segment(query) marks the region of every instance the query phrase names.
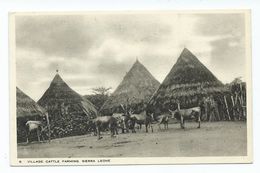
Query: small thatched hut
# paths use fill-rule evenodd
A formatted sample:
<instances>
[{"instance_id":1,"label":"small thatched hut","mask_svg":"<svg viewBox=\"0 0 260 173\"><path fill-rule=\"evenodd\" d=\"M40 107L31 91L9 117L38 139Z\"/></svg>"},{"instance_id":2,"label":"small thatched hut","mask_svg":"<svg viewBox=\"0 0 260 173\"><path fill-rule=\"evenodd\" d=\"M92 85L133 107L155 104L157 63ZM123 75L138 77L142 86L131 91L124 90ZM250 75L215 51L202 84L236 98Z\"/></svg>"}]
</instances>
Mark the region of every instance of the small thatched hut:
<instances>
[{"instance_id":1,"label":"small thatched hut","mask_svg":"<svg viewBox=\"0 0 260 173\"><path fill-rule=\"evenodd\" d=\"M56 74L49 87L43 95L38 102L38 104L46 109L49 115L50 120L51 132L51 136L54 138L68 136L78 135L85 134L88 127L88 121L91 119L96 117L97 111L94 105L85 98L84 98L69 87L62 79L59 74Z\"/></svg>"},{"instance_id":2,"label":"small thatched hut","mask_svg":"<svg viewBox=\"0 0 260 173\"><path fill-rule=\"evenodd\" d=\"M16 88L16 108L17 126L17 142L25 142L26 140L26 127L25 125L28 120L39 120L41 121L46 111L40 106L32 99L17 87Z\"/></svg>"},{"instance_id":3,"label":"small thatched hut","mask_svg":"<svg viewBox=\"0 0 260 173\"><path fill-rule=\"evenodd\" d=\"M207 97L215 98L214 99L219 107L222 106L221 110L225 111L224 95L229 92L227 88L199 61L197 57L190 52L186 47L180 55L177 61L171 70L162 83L157 91L152 97L149 102L148 109L151 111L159 113L162 112L166 112L170 109L177 109L177 102L180 103L180 108L188 108L200 105Z\"/></svg>"},{"instance_id":4,"label":"small thatched hut","mask_svg":"<svg viewBox=\"0 0 260 173\"><path fill-rule=\"evenodd\" d=\"M150 98L153 94L158 88L160 84L152 75L146 68L146 67L137 60L136 61L133 65L129 71L124 77L122 81L116 89L109 98L104 104L101 108L101 112L107 114L115 112L123 112L123 111L120 105L125 105L129 107L135 111L137 113L142 111L146 106Z\"/></svg>"}]
</instances>

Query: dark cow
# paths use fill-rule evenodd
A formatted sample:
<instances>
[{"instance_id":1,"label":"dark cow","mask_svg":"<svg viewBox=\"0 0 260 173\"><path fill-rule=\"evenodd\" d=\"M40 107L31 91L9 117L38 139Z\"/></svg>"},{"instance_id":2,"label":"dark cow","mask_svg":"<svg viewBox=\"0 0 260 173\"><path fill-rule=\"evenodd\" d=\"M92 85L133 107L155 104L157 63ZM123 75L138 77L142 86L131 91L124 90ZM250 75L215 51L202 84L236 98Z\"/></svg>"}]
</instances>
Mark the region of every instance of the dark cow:
<instances>
[{"instance_id":1,"label":"dark cow","mask_svg":"<svg viewBox=\"0 0 260 173\"><path fill-rule=\"evenodd\" d=\"M102 139L102 136L101 138L100 133L102 130L109 129L111 133L111 137L114 137L117 133L118 135L118 129L117 131L118 126L117 123L117 119L111 116L100 116L94 119L96 130L96 134L97 132L98 139Z\"/></svg>"},{"instance_id":2,"label":"dark cow","mask_svg":"<svg viewBox=\"0 0 260 173\"><path fill-rule=\"evenodd\" d=\"M146 132L148 132L148 127L152 129L151 130L153 133L153 128L152 124L153 120L154 122L153 113L152 114L148 114L146 113L148 112L144 111L139 114L132 114L132 112L130 112L130 117L132 124L134 130L135 124L139 124L140 130L142 126L142 124L144 124L146 128Z\"/></svg>"}]
</instances>

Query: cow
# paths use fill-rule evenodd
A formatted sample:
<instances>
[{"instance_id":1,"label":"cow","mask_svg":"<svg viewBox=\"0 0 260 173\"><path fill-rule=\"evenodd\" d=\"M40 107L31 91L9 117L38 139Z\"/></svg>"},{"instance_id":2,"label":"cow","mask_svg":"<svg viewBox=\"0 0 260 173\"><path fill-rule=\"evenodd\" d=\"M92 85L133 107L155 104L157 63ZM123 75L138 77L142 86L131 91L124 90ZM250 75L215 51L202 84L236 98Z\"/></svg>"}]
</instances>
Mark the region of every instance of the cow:
<instances>
[{"instance_id":1,"label":"cow","mask_svg":"<svg viewBox=\"0 0 260 173\"><path fill-rule=\"evenodd\" d=\"M125 130L128 134L130 128L131 129L132 129L132 132L134 132L132 128L132 125L131 124L132 122L129 115L126 115L122 113L113 113L112 117L116 118L117 120L118 129L119 127L122 131L122 133L125 133Z\"/></svg>"},{"instance_id":2,"label":"cow","mask_svg":"<svg viewBox=\"0 0 260 173\"><path fill-rule=\"evenodd\" d=\"M178 108L174 111L173 111L169 109L170 113L171 111L172 117L173 118L174 118L180 121L180 127L184 129L185 120L190 120L195 119L197 123L198 121L198 127L196 128L200 128L201 120L201 108L199 107L192 107L194 108L184 109L180 109Z\"/></svg>"},{"instance_id":3,"label":"cow","mask_svg":"<svg viewBox=\"0 0 260 173\"><path fill-rule=\"evenodd\" d=\"M144 111L139 114L133 114L130 110L130 121L131 119L133 130L135 126L135 124L139 124L140 130L142 126L143 123L145 125L146 129L146 134L148 131L148 127L150 127L152 132L153 132L153 128L152 123L154 121L153 114L154 113L150 114L149 114L145 111ZM135 133L135 130L134 131Z\"/></svg>"},{"instance_id":4,"label":"cow","mask_svg":"<svg viewBox=\"0 0 260 173\"><path fill-rule=\"evenodd\" d=\"M113 113L112 116L113 117L117 120L117 127L122 130L122 133L125 133L126 127L125 123L125 119L126 117L122 114L124 113Z\"/></svg>"},{"instance_id":5,"label":"cow","mask_svg":"<svg viewBox=\"0 0 260 173\"><path fill-rule=\"evenodd\" d=\"M161 131L161 126L159 125L164 124L164 129L168 129L168 125L170 117L170 116L166 114L161 114L163 115L159 115L157 118L159 128Z\"/></svg>"},{"instance_id":6,"label":"cow","mask_svg":"<svg viewBox=\"0 0 260 173\"><path fill-rule=\"evenodd\" d=\"M94 121L96 129L97 137L98 135L98 140L103 138L100 136L100 132L103 130L109 129L111 133L111 137L114 137L117 133L118 135L118 129L117 131L118 126L117 123L117 119L111 116L100 116L96 118L95 117Z\"/></svg>"},{"instance_id":7,"label":"cow","mask_svg":"<svg viewBox=\"0 0 260 173\"><path fill-rule=\"evenodd\" d=\"M27 141L27 145L29 142L29 137L33 131L36 131L38 140L39 143L40 141L40 137L42 137L43 142L44 140L44 138L42 133L47 127L48 126L44 127L44 123L43 125L42 121L34 121L30 120L28 121L27 121L25 125L26 129Z\"/></svg>"}]
</instances>

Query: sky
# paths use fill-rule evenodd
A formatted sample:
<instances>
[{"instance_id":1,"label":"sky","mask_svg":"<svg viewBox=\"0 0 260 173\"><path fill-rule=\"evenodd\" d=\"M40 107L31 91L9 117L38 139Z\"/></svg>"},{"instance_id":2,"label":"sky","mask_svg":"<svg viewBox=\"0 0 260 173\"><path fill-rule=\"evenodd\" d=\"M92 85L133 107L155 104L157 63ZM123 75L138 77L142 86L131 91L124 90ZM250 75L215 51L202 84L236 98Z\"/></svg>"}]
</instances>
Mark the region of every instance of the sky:
<instances>
[{"instance_id":1,"label":"sky","mask_svg":"<svg viewBox=\"0 0 260 173\"><path fill-rule=\"evenodd\" d=\"M212 13L208 14L174 13L169 12L153 13L146 12L146 13L137 12L127 13L118 12L116 13L92 13L64 15L59 14L51 15L42 14L40 15L17 15L15 19L16 50L16 64L17 86L37 102L49 86L58 69L60 75L69 86L81 95L90 94L93 88L102 86L107 87L112 87L111 91L115 90L137 58L144 65L159 82L162 82L178 58L184 47L188 48L217 78L224 83L230 82L236 77L245 77L245 18L244 14L234 13L217 14Z\"/></svg>"}]
</instances>

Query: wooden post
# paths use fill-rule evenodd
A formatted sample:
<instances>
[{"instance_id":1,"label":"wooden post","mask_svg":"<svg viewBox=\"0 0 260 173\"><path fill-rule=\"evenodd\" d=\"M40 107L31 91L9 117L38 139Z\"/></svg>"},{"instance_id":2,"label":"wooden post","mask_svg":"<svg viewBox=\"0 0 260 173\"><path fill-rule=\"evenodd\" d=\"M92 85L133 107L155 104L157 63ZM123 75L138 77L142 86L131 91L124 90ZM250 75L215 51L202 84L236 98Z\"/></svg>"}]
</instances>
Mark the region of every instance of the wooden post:
<instances>
[{"instance_id":1,"label":"wooden post","mask_svg":"<svg viewBox=\"0 0 260 173\"><path fill-rule=\"evenodd\" d=\"M243 105L243 94L242 83L240 83L240 93L241 97L240 95L241 102L242 107Z\"/></svg>"},{"instance_id":2,"label":"wooden post","mask_svg":"<svg viewBox=\"0 0 260 173\"><path fill-rule=\"evenodd\" d=\"M246 116L246 109L245 111L246 105L244 105L243 91L242 84L241 82L240 84L240 89L241 97L240 95L241 102L242 112L244 119Z\"/></svg>"},{"instance_id":3,"label":"wooden post","mask_svg":"<svg viewBox=\"0 0 260 173\"><path fill-rule=\"evenodd\" d=\"M238 105L239 99L241 97L239 97L237 92L236 91L235 104L237 109L239 109ZM238 120L240 120L240 112L241 111L237 110L238 116Z\"/></svg>"},{"instance_id":4,"label":"wooden post","mask_svg":"<svg viewBox=\"0 0 260 173\"><path fill-rule=\"evenodd\" d=\"M48 141L50 144L50 134L51 136L50 130L50 126L48 113L47 111L46 116L47 123L48 131Z\"/></svg>"},{"instance_id":5,"label":"wooden post","mask_svg":"<svg viewBox=\"0 0 260 173\"><path fill-rule=\"evenodd\" d=\"M231 98L233 107L234 105L234 99L232 95Z\"/></svg>"},{"instance_id":6,"label":"wooden post","mask_svg":"<svg viewBox=\"0 0 260 173\"><path fill-rule=\"evenodd\" d=\"M226 98L226 96L224 96L224 100L227 112L228 116L228 119L231 120L231 118L229 112L228 106Z\"/></svg>"},{"instance_id":7,"label":"wooden post","mask_svg":"<svg viewBox=\"0 0 260 173\"><path fill-rule=\"evenodd\" d=\"M243 105L243 102L242 99L239 96L238 99L240 103L241 110L240 113L242 113L242 118L244 118L245 117L245 109L244 110L245 106ZM241 112L242 111L242 112Z\"/></svg>"},{"instance_id":8,"label":"wooden post","mask_svg":"<svg viewBox=\"0 0 260 173\"><path fill-rule=\"evenodd\" d=\"M235 114L235 105L233 96L231 96L232 103L233 109L233 114L234 118L237 118Z\"/></svg>"}]
</instances>

